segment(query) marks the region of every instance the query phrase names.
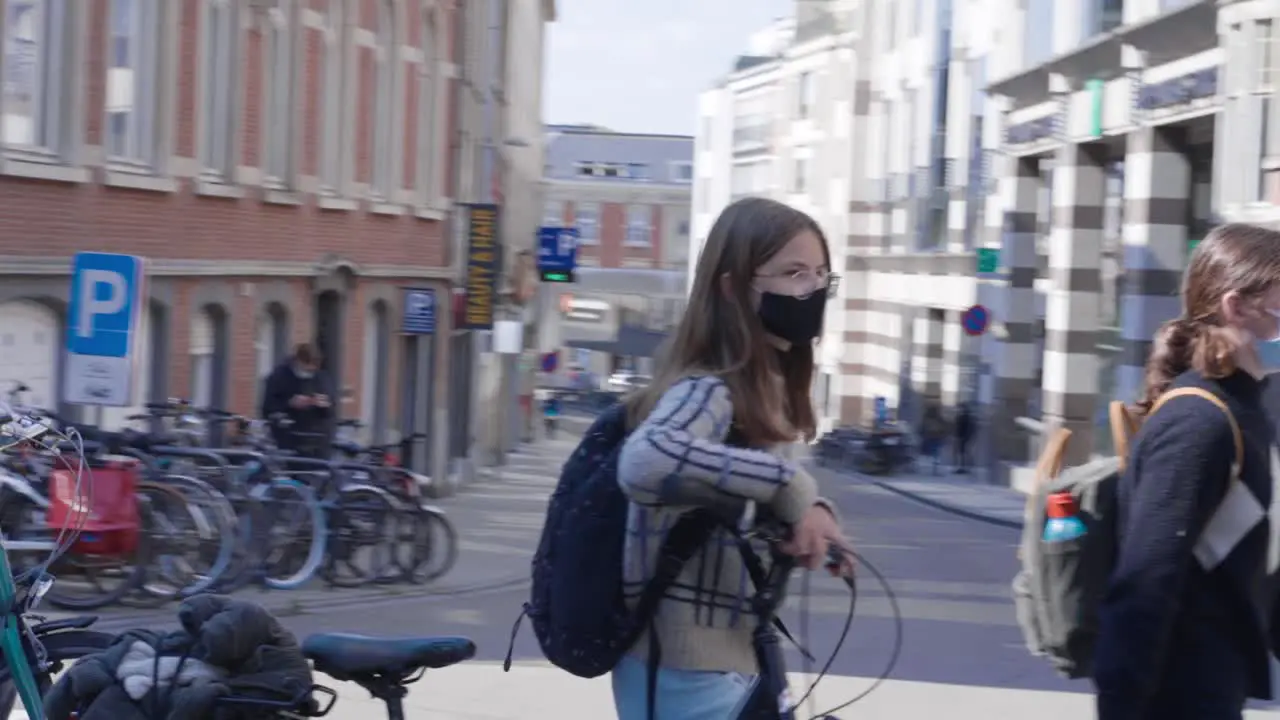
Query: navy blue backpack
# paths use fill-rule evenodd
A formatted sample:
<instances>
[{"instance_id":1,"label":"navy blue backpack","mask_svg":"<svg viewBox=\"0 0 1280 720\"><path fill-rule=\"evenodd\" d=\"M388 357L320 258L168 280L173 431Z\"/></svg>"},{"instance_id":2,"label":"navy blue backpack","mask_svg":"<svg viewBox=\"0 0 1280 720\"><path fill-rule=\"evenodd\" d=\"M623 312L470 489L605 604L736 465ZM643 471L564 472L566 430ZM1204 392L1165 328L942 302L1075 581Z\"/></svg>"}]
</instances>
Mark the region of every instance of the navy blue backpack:
<instances>
[{"instance_id":1,"label":"navy blue backpack","mask_svg":"<svg viewBox=\"0 0 1280 720\"><path fill-rule=\"evenodd\" d=\"M503 670L510 670L515 638L522 618L528 616L545 657L552 664L579 677L592 678L611 672L648 626L664 594L693 555L708 541L717 523L708 514L697 510L687 513L673 525L664 544L655 575L643 591L634 610L627 607L623 594L623 554L629 501L617 482L617 459L627 434L625 407L616 403L596 419L564 466L549 503L542 535L533 559L531 595L515 625Z\"/></svg>"}]
</instances>

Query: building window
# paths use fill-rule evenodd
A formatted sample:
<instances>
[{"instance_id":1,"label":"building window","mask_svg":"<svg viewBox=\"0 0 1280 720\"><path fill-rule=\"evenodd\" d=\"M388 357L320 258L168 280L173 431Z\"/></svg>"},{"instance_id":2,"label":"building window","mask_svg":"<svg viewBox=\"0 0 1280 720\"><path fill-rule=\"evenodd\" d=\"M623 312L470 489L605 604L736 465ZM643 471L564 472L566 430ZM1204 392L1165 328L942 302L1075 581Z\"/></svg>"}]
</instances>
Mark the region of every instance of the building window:
<instances>
[{"instance_id":1,"label":"building window","mask_svg":"<svg viewBox=\"0 0 1280 720\"><path fill-rule=\"evenodd\" d=\"M809 159L805 158L799 158L794 161L793 190L794 193L805 193L807 190L807 183L809 171Z\"/></svg>"},{"instance_id":2,"label":"building window","mask_svg":"<svg viewBox=\"0 0 1280 720\"><path fill-rule=\"evenodd\" d=\"M439 151L443 144L439 137L439 132L443 127L442 104L440 94L442 84L438 81L441 65L435 13L426 12L422 31L423 45L422 62L419 66L419 102L417 122L419 131L418 148L418 182L421 189L420 204L425 207L433 207L440 204L443 182L443 164L439 162Z\"/></svg>"},{"instance_id":3,"label":"building window","mask_svg":"<svg viewBox=\"0 0 1280 720\"><path fill-rule=\"evenodd\" d=\"M106 83L106 101L105 144L110 161L152 166L155 160L157 96L159 16L157 0L111 0L110 41Z\"/></svg>"},{"instance_id":4,"label":"building window","mask_svg":"<svg viewBox=\"0 0 1280 720\"><path fill-rule=\"evenodd\" d=\"M811 117L816 99L816 92L815 79L812 72L804 72L799 75L797 91L798 102L797 109L797 119L807 119Z\"/></svg>"},{"instance_id":5,"label":"building window","mask_svg":"<svg viewBox=\"0 0 1280 720\"><path fill-rule=\"evenodd\" d=\"M650 246L652 242L652 209L646 205L632 205L627 207L626 218L626 234L625 244L629 246Z\"/></svg>"},{"instance_id":6,"label":"building window","mask_svg":"<svg viewBox=\"0 0 1280 720\"><path fill-rule=\"evenodd\" d=\"M0 140L10 148L39 151L54 154L62 152L62 100L68 84L67 77L70 68L64 64L65 28L68 22L66 0L9 0L0 6L7 10L3 23L4 36L3 81L0 103Z\"/></svg>"},{"instance_id":7,"label":"building window","mask_svg":"<svg viewBox=\"0 0 1280 720\"><path fill-rule=\"evenodd\" d=\"M579 244L599 244L599 205L592 203L579 203L575 209L575 223L579 233Z\"/></svg>"},{"instance_id":8,"label":"building window","mask_svg":"<svg viewBox=\"0 0 1280 720\"><path fill-rule=\"evenodd\" d=\"M1256 54L1258 75L1254 91L1269 96L1276 88L1275 78L1280 57L1276 47L1278 39L1273 29L1273 24L1271 20L1259 20L1257 24L1257 36L1258 50Z\"/></svg>"},{"instance_id":9,"label":"building window","mask_svg":"<svg viewBox=\"0 0 1280 720\"><path fill-rule=\"evenodd\" d=\"M230 0L205 0L203 23L203 85L201 162L207 172L224 181L232 179L233 161L233 141L238 104L235 91L236 68L240 60L237 53L238 18L235 3Z\"/></svg>"},{"instance_id":10,"label":"building window","mask_svg":"<svg viewBox=\"0 0 1280 720\"><path fill-rule=\"evenodd\" d=\"M682 183L692 183L694 171L693 163L689 162L676 162L672 164L672 178L675 182Z\"/></svg>"},{"instance_id":11,"label":"building window","mask_svg":"<svg viewBox=\"0 0 1280 720\"><path fill-rule=\"evenodd\" d=\"M1054 6L1053 0L1027 0L1023 14L1024 24L1024 42L1022 67L1027 68L1035 67L1051 57L1053 50Z\"/></svg>"},{"instance_id":12,"label":"building window","mask_svg":"<svg viewBox=\"0 0 1280 720\"><path fill-rule=\"evenodd\" d=\"M348 137L344 131L346 114L345 99L348 95L347 48L343 10L344 0L330 0L324 32L323 65L323 144L320 161L321 189L330 194L341 194L345 184Z\"/></svg>"},{"instance_id":13,"label":"building window","mask_svg":"<svg viewBox=\"0 0 1280 720\"><path fill-rule=\"evenodd\" d=\"M266 127L263 136L265 142L264 155L266 162L265 173L268 184L286 188L291 184L294 134L294 82L293 31L286 6L273 7L267 14L265 88Z\"/></svg>"},{"instance_id":14,"label":"building window","mask_svg":"<svg viewBox=\"0 0 1280 720\"><path fill-rule=\"evenodd\" d=\"M394 9L390 0L383 0L379 5L379 17L376 54L376 73L373 150L373 169L370 187L371 193L379 199L391 200L394 192L395 164L395 95L398 60L398 45L394 25Z\"/></svg>"}]
</instances>

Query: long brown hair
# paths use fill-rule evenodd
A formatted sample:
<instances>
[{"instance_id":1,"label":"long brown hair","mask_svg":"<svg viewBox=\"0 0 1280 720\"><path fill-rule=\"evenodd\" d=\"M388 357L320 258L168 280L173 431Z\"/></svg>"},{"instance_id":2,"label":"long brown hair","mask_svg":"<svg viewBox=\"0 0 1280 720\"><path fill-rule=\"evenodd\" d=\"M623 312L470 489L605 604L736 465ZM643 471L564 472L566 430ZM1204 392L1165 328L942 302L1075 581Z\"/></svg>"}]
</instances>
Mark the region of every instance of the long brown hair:
<instances>
[{"instance_id":1,"label":"long brown hair","mask_svg":"<svg viewBox=\"0 0 1280 720\"><path fill-rule=\"evenodd\" d=\"M751 285L758 269L806 229L819 237L828 266L831 260L827 239L809 215L776 201L752 197L739 200L726 207L712 227L698 262L687 308L662 353L653 383L627 399L629 424L633 427L647 417L662 394L682 378L699 373L718 376L727 386L734 403L734 424L748 444L756 447L814 437L817 424L810 396L814 354L812 344L797 344L784 354L771 344L754 308ZM728 293L722 278L728 276Z\"/></svg>"},{"instance_id":2,"label":"long brown hair","mask_svg":"<svg viewBox=\"0 0 1280 720\"><path fill-rule=\"evenodd\" d=\"M1144 414L1149 412L1155 401L1167 390L1178 375L1193 369L1212 379L1223 378L1237 371L1236 353L1239 348L1239 336L1225 325L1221 313L1223 297L1232 291L1248 299L1260 297L1280 282L1280 233L1261 227L1243 224L1227 224L1215 228L1194 251L1184 276L1182 290L1183 314L1163 324L1156 335L1146 364L1143 396L1137 407Z\"/></svg>"}]
</instances>

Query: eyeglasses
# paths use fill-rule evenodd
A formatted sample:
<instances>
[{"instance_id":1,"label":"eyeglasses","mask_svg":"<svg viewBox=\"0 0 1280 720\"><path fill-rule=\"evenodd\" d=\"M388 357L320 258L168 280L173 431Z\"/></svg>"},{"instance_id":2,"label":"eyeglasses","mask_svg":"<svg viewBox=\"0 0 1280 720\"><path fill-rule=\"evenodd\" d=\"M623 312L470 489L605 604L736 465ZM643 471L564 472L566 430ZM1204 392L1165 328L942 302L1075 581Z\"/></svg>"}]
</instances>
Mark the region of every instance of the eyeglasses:
<instances>
[{"instance_id":1,"label":"eyeglasses","mask_svg":"<svg viewBox=\"0 0 1280 720\"><path fill-rule=\"evenodd\" d=\"M775 281L780 288L785 288L788 294L800 297L806 297L817 291L825 289L828 298L834 298L838 291L841 276L824 269L813 271L805 269L795 270L771 274L757 274L755 278Z\"/></svg>"}]
</instances>

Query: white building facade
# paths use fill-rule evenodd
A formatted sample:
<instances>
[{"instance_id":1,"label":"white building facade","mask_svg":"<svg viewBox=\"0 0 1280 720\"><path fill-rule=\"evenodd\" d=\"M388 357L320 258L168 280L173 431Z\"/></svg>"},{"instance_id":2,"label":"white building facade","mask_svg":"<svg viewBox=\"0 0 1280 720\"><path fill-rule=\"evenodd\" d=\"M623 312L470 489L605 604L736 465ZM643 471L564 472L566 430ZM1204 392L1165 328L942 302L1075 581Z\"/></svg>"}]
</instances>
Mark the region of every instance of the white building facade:
<instances>
[{"instance_id":1,"label":"white building facade","mask_svg":"<svg viewBox=\"0 0 1280 720\"><path fill-rule=\"evenodd\" d=\"M850 182L856 171L853 155L853 113L856 66L855 35L848 31L847 17L825 8L823 3L805 3L795 17L780 20L750 40L751 54L738 57L733 70L719 85L700 96L698 135L696 139L689 283L702 246L717 216L731 201L748 196L764 196L783 201L814 216L827 236L837 273L848 251ZM847 319L843 301L829 305L826 334L819 346L817 379L814 390L817 410L825 428L839 422L842 398L854 391L841 371Z\"/></svg>"},{"instance_id":2,"label":"white building facade","mask_svg":"<svg viewBox=\"0 0 1280 720\"><path fill-rule=\"evenodd\" d=\"M1107 400L1133 397L1140 386L1141 369L1157 326L1178 313L1177 287L1191 249L1215 223L1229 220L1280 224L1280 113L1273 108L1280 2L1265 0L862 0L858 2L798 2L796 19L778 23L725 80L700 98L690 259L723 205L743 194L768 195L814 214L845 258L840 308L829 318L821 371L831 374L832 420L854 424L868 421L877 397L910 420L929 399L948 405L975 400L988 430L990 460L1024 460L1028 444L1014 419L1027 415L1076 431L1072 460L1108 448L1100 427ZM980 303L992 321L982 334L966 333L963 313ZM816 12L829 20L818 38L799 32ZM813 97L813 120L798 117L803 97ZM806 86L805 70L816 71L816 87Z\"/></svg>"}]
</instances>

